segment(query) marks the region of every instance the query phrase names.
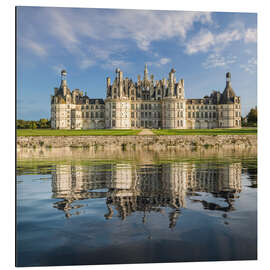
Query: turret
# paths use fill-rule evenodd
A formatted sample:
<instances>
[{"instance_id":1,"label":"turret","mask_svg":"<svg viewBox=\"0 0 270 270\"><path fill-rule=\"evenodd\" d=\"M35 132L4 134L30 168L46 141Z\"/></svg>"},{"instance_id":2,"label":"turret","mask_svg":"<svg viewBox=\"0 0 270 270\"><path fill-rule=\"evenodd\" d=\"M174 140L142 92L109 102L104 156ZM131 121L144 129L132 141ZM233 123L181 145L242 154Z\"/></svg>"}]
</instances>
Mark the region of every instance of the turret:
<instances>
[{"instance_id":1,"label":"turret","mask_svg":"<svg viewBox=\"0 0 270 270\"><path fill-rule=\"evenodd\" d=\"M111 81L110 77L108 77L106 78L107 82L107 88L111 85Z\"/></svg>"},{"instance_id":2,"label":"turret","mask_svg":"<svg viewBox=\"0 0 270 270\"><path fill-rule=\"evenodd\" d=\"M63 91L63 95L65 96L67 92L67 83L66 78L67 74L66 70L62 70L61 73L61 85L60 87Z\"/></svg>"},{"instance_id":3,"label":"turret","mask_svg":"<svg viewBox=\"0 0 270 270\"><path fill-rule=\"evenodd\" d=\"M168 85L169 89L168 88L169 92L169 96L173 96L174 86L175 82L175 78L174 73L176 72L175 69L172 68L169 74L169 87Z\"/></svg>"},{"instance_id":4,"label":"turret","mask_svg":"<svg viewBox=\"0 0 270 270\"><path fill-rule=\"evenodd\" d=\"M119 88L118 88L119 90L119 94L121 98L123 94L123 72L121 72L121 71L118 67L116 70L117 83Z\"/></svg>"},{"instance_id":5,"label":"turret","mask_svg":"<svg viewBox=\"0 0 270 270\"><path fill-rule=\"evenodd\" d=\"M148 79L148 75L147 64L145 64L144 75L144 81L147 81Z\"/></svg>"},{"instance_id":6,"label":"turret","mask_svg":"<svg viewBox=\"0 0 270 270\"><path fill-rule=\"evenodd\" d=\"M221 103L225 104L229 103L233 103L234 101L235 95L236 97L234 90L232 89L231 82L231 76L230 72L227 72L226 75L226 86L222 94L222 96Z\"/></svg>"}]
</instances>

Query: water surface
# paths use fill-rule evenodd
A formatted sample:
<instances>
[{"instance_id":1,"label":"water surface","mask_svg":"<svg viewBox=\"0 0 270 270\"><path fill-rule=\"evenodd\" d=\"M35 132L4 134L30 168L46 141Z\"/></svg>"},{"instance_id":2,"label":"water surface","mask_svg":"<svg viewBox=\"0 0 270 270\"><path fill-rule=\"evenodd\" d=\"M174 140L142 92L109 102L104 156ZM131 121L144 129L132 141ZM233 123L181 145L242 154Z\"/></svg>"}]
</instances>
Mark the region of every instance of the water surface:
<instances>
[{"instance_id":1,"label":"water surface","mask_svg":"<svg viewBox=\"0 0 270 270\"><path fill-rule=\"evenodd\" d=\"M18 155L17 170L17 251L16 262L17 266L69 265L88 264L135 263L228 260L253 260L257 258L257 155L236 153L209 155L198 153L186 154L172 153L168 154L156 153L129 153L114 156L103 153L83 153L79 151L67 158L60 152L56 159L49 154Z\"/></svg>"}]
</instances>

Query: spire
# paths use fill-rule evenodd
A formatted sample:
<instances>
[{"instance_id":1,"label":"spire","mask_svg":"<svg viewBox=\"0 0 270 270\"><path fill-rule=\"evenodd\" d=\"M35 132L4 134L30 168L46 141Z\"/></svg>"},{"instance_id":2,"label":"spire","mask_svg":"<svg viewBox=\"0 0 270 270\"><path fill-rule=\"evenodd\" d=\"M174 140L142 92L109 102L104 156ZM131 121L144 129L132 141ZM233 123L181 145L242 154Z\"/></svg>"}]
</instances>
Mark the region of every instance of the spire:
<instances>
[{"instance_id":1,"label":"spire","mask_svg":"<svg viewBox=\"0 0 270 270\"><path fill-rule=\"evenodd\" d=\"M66 70L62 70L61 73L61 86L66 86L67 85L66 80L67 73Z\"/></svg>"},{"instance_id":2,"label":"spire","mask_svg":"<svg viewBox=\"0 0 270 270\"><path fill-rule=\"evenodd\" d=\"M148 75L147 64L145 64L144 75L144 80L147 81L148 79Z\"/></svg>"},{"instance_id":3,"label":"spire","mask_svg":"<svg viewBox=\"0 0 270 270\"><path fill-rule=\"evenodd\" d=\"M67 74L66 70L62 70L61 73L61 82L60 89L62 89L62 93L64 97L67 93L67 85L66 78Z\"/></svg>"},{"instance_id":4,"label":"spire","mask_svg":"<svg viewBox=\"0 0 270 270\"><path fill-rule=\"evenodd\" d=\"M231 82L231 76L230 72L227 72L226 75L226 85L230 86Z\"/></svg>"}]
</instances>

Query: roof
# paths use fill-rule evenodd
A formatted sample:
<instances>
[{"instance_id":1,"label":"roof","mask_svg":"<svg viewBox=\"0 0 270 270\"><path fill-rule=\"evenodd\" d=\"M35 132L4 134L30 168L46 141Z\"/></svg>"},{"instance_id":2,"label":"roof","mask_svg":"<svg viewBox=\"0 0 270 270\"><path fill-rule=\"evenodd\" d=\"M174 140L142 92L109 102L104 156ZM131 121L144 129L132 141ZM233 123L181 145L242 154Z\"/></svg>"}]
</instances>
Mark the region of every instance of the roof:
<instances>
[{"instance_id":1,"label":"roof","mask_svg":"<svg viewBox=\"0 0 270 270\"><path fill-rule=\"evenodd\" d=\"M226 86L222 94L220 102L222 104L233 103L234 101L234 97L236 96L234 91L233 88L232 88L230 83L228 82L226 85Z\"/></svg>"}]
</instances>

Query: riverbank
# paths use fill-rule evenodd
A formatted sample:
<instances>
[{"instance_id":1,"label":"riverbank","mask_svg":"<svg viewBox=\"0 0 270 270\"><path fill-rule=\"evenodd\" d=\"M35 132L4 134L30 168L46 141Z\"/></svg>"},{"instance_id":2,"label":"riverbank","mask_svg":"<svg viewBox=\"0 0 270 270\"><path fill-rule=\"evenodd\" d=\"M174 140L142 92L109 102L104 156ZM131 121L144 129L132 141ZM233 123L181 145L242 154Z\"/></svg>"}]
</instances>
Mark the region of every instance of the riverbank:
<instances>
[{"instance_id":1,"label":"riverbank","mask_svg":"<svg viewBox=\"0 0 270 270\"><path fill-rule=\"evenodd\" d=\"M203 148L206 149L214 149L227 148L234 149L257 148L257 135L186 135L182 136L176 135L161 136L157 135L148 135L140 136L135 136L17 136L17 149L24 148L44 148L48 149L53 148L62 148L66 147L73 148L79 148L99 150L118 149L123 150L121 151L143 149L159 151L171 149L186 150L194 150Z\"/></svg>"}]
</instances>

